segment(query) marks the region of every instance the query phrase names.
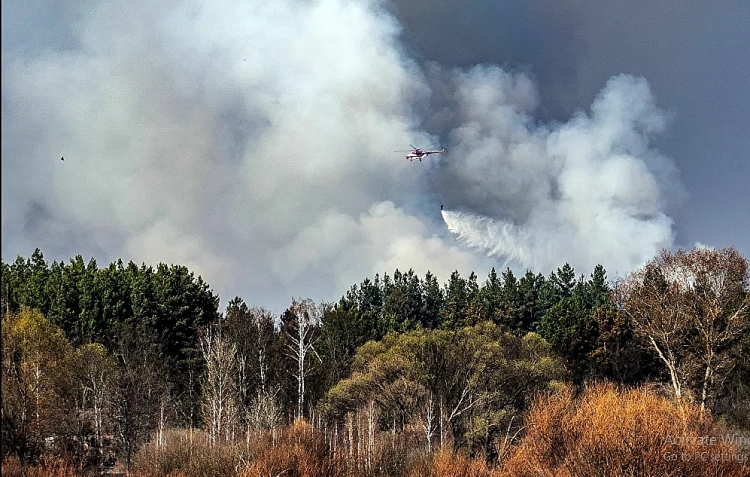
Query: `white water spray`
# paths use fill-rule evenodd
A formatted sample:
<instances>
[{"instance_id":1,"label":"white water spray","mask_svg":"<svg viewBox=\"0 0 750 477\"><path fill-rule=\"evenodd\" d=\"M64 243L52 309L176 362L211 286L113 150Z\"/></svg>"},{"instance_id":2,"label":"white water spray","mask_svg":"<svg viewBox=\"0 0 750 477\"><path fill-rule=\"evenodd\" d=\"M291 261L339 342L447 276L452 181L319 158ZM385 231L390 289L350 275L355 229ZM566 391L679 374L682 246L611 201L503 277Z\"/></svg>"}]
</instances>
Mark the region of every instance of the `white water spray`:
<instances>
[{"instance_id":1,"label":"white water spray","mask_svg":"<svg viewBox=\"0 0 750 477\"><path fill-rule=\"evenodd\" d=\"M441 210L442 216L449 230L468 246L487 251L488 255L493 255L502 257L522 263L533 263L533 258L529 252L528 247L522 244L529 242L529 237L510 222L497 220L469 213Z\"/></svg>"}]
</instances>

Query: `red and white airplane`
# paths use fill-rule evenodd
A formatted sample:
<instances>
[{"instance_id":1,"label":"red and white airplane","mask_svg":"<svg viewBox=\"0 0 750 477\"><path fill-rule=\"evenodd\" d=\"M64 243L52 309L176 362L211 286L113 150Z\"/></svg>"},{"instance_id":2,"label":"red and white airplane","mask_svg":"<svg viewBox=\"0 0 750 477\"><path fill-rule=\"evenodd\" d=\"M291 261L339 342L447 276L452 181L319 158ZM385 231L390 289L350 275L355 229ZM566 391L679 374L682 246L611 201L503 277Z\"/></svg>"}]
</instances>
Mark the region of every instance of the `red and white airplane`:
<instances>
[{"instance_id":1,"label":"red and white airplane","mask_svg":"<svg viewBox=\"0 0 750 477\"><path fill-rule=\"evenodd\" d=\"M409 151L395 151L398 152L409 152L406 156L406 160L412 161L416 159L420 161L431 154L441 154L447 151L445 147L439 150L424 150L416 147L410 144L413 149Z\"/></svg>"}]
</instances>

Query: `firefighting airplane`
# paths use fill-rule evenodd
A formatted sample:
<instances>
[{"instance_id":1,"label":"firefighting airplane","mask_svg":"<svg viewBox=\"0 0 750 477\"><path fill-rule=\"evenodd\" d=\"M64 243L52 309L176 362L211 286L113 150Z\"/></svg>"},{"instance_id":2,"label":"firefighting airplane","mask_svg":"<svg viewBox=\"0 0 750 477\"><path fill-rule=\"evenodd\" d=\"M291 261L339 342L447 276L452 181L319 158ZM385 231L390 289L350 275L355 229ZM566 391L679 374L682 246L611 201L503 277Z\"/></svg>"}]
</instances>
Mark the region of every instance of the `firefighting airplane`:
<instances>
[{"instance_id":1,"label":"firefighting airplane","mask_svg":"<svg viewBox=\"0 0 750 477\"><path fill-rule=\"evenodd\" d=\"M439 150L424 150L416 147L410 144L413 149L409 151L394 151L397 152L409 152L406 156L406 160L412 161L416 159L420 161L431 154L441 154L447 151L446 146Z\"/></svg>"}]
</instances>

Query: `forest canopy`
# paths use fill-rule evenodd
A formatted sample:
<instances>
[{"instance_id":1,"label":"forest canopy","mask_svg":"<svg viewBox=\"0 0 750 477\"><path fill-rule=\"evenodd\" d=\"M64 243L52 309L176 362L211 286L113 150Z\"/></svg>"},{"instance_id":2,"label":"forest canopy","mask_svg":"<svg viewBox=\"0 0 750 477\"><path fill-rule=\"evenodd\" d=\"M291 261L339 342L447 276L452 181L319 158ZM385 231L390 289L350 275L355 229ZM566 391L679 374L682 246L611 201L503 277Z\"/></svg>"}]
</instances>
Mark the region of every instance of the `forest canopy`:
<instances>
[{"instance_id":1,"label":"forest canopy","mask_svg":"<svg viewBox=\"0 0 750 477\"><path fill-rule=\"evenodd\" d=\"M171 429L203 429L211 446L282 427L302 418L325 429L324 440L352 438L355 426L374 457L377 433L389 432L396 438L423 442L429 454L445 447L493 462L501 460L508 446L524 436L524 417L539 396L603 381L622 386L662 385L663 394L695 405L739 429L750 429L749 262L734 249L665 252L625 278L610 280L602 266L579 276L567 263L546 276L529 271L518 278L510 268L498 274L493 268L481 282L475 273L463 278L456 270L443 285L428 271L422 278L411 270L379 274L352 285L336 303L319 303L297 297L279 316L235 296L223 311L209 284L182 265L114 263L100 269L93 258L86 263L79 254L68 263L46 262L41 251L2 265L2 453L32 464L45 455L66 455L94 469L119 461L129 469L152 441L164 445Z\"/></svg>"}]
</instances>

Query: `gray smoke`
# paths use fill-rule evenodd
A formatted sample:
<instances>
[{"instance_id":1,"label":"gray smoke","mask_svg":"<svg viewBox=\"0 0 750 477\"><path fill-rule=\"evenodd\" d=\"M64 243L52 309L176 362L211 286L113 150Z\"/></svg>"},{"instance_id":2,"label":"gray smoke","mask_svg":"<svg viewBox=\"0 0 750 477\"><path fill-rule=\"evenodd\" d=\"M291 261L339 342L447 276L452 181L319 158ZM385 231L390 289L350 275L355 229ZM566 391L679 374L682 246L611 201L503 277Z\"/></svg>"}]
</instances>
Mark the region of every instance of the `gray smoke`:
<instances>
[{"instance_id":1,"label":"gray smoke","mask_svg":"<svg viewBox=\"0 0 750 477\"><path fill-rule=\"evenodd\" d=\"M227 300L239 294L251 303L282 309L294 295L330 301L367 275L411 268L421 274L431 269L444 282L452 270L485 272L498 260L474 253L447 231L439 216L436 197L419 164L406 162L395 150L441 142L424 125L439 125L453 146L447 155L424 162L446 203L446 223L469 244L526 266L547 267L566 261L583 268L600 261L609 267L629 267L672 240L668 198L674 171L670 162L648 147L648 138L665 124L643 79L619 76L608 84L588 115L582 113L564 124L537 125L532 117L539 100L532 78L487 65L461 70L422 67L410 57L401 41L401 25L375 0L174 1L160 2L115 0L55 5L48 18L50 33L28 36L33 44L18 41L24 31L40 31L37 20L19 21L17 41L2 42L2 250L5 261L40 247L50 259L65 260L78 253L104 263L115 259L186 264L200 274ZM3 18L13 13L22 18L26 4L4 4Z\"/></svg>"}]
</instances>

